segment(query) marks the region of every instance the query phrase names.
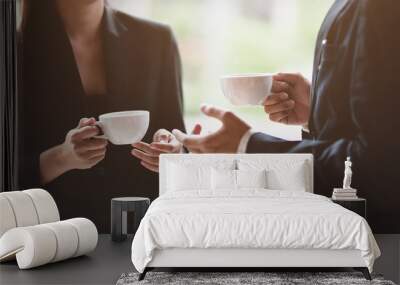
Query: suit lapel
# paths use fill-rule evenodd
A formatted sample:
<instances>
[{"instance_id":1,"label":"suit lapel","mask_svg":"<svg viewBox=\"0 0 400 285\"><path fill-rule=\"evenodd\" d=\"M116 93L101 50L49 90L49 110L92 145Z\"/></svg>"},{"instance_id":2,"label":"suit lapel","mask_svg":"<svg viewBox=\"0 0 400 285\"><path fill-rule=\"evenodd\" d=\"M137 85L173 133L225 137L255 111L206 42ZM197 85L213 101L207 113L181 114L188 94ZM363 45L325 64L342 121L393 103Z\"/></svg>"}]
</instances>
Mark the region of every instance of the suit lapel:
<instances>
[{"instance_id":1,"label":"suit lapel","mask_svg":"<svg viewBox=\"0 0 400 285\"><path fill-rule=\"evenodd\" d=\"M313 79L313 91L314 91L317 78L318 78L320 61L321 61L322 52L324 45L329 43L329 35L332 29L333 25L341 11L343 10L348 2L347 0L337 0L333 5L328 12L327 16L325 18L321 27L320 32L317 38L316 51L315 51Z\"/></svg>"},{"instance_id":2,"label":"suit lapel","mask_svg":"<svg viewBox=\"0 0 400 285\"><path fill-rule=\"evenodd\" d=\"M319 73L319 69L321 61L322 52L325 45L329 43L329 36L335 22L338 18L338 16L346 6L348 4L348 0L336 0L328 12L321 26L320 31L318 35L317 40L314 57L313 75L312 79L311 98L310 97L311 103L311 115L314 111L315 103L316 98L315 97L316 85L318 81ZM312 133L313 129L312 115L310 117L309 126Z\"/></svg>"}]
</instances>

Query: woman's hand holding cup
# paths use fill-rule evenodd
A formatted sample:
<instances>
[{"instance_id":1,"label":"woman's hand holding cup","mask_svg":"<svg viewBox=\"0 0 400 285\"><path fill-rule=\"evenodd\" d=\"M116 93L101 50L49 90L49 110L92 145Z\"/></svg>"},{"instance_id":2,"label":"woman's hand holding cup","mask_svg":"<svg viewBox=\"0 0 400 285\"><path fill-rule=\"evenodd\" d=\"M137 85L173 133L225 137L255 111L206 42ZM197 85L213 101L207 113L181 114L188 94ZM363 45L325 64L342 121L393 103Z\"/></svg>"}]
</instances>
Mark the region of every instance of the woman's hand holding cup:
<instances>
[{"instance_id":1,"label":"woman's hand holding cup","mask_svg":"<svg viewBox=\"0 0 400 285\"><path fill-rule=\"evenodd\" d=\"M95 138L100 134L100 130L96 125L96 120L93 118L84 118L81 119L77 128L71 130L67 133L65 141L62 145L67 170L78 169L87 169L91 168L105 158L108 142L105 138Z\"/></svg>"}]
</instances>

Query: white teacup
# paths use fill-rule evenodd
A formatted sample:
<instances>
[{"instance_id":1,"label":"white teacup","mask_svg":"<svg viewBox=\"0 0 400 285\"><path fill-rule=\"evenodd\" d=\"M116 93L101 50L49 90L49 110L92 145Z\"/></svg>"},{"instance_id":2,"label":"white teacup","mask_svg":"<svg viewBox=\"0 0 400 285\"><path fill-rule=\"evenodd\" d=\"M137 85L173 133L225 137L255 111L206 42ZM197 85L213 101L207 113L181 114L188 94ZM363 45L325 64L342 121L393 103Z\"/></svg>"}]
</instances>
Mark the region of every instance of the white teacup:
<instances>
[{"instance_id":1,"label":"white teacup","mask_svg":"<svg viewBox=\"0 0 400 285\"><path fill-rule=\"evenodd\" d=\"M224 76L221 79L221 84L223 92L226 98L234 105L262 105L266 98L270 95L272 87L273 79L273 74L262 73L254 74L240 74L236 75Z\"/></svg>"},{"instance_id":2,"label":"white teacup","mask_svg":"<svg viewBox=\"0 0 400 285\"><path fill-rule=\"evenodd\" d=\"M116 145L123 145L136 143L142 140L146 133L149 126L150 115L148 111L127 111L123 112L119 112L111 113L104 114L99 116L99 120L97 124L105 135L101 137L108 139L112 143Z\"/></svg>"}]
</instances>

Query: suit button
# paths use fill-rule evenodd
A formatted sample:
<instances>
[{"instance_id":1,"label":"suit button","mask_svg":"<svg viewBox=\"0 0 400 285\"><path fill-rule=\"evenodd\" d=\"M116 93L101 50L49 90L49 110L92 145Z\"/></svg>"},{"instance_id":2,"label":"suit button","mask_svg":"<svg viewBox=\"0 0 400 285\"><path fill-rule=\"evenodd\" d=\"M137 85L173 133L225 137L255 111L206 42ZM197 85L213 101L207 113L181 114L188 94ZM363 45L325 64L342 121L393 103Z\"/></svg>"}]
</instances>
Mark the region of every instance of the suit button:
<instances>
[{"instance_id":1,"label":"suit button","mask_svg":"<svg viewBox=\"0 0 400 285\"><path fill-rule=\"evenodd\" d=\"M325 40L322 40L322 45L326 45L327 43L327 39L323 39Z\"/></svg>"}]
</instances>

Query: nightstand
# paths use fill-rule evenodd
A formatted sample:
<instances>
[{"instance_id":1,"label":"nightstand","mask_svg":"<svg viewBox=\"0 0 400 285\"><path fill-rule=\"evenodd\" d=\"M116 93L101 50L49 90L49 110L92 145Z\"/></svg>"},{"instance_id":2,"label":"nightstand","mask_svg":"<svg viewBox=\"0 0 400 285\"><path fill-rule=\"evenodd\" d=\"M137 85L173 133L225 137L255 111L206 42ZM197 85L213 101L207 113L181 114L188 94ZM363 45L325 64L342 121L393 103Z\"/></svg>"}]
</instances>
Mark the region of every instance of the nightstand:
<instances>
[{"instance_id":1,"label":"nightstand","mask_svg":"<svg viewBox=\"0 0 400 285\"><path fill-rule=\"evenodd\" d=\"M366 216L367 203L366 199L362 198L359 198L355 199L344 200L330 199L335 203L340 205L345 208L354 212L366 219L367 215Z\"/></svg>"}]
</instances>

